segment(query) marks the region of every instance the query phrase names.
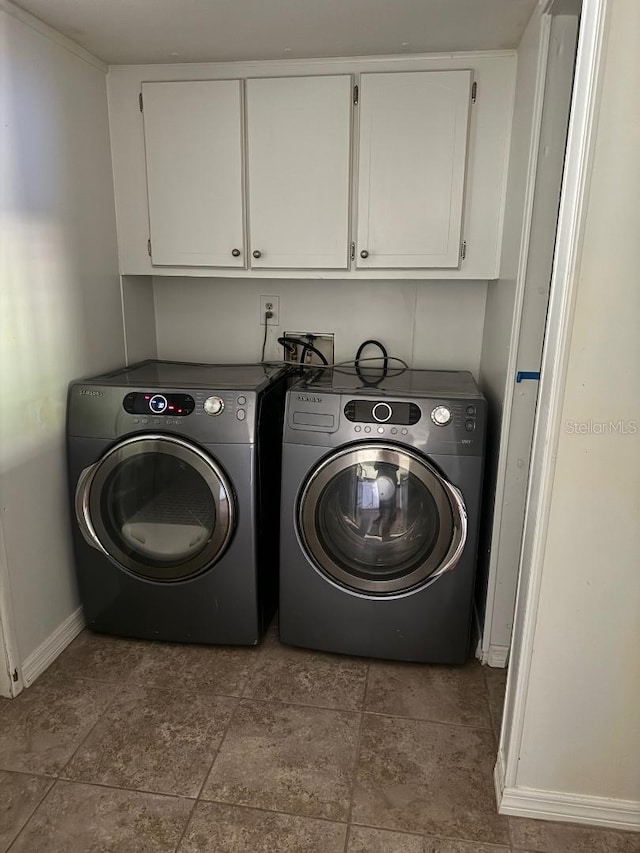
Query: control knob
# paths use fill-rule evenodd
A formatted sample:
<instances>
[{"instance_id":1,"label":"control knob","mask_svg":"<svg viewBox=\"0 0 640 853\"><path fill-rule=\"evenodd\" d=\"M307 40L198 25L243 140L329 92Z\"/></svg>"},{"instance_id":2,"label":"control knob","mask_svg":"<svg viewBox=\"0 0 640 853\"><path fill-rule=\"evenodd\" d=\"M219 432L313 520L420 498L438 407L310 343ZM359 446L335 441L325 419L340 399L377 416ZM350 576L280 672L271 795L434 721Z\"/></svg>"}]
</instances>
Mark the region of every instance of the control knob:
<instances>
[{"instance_id":1,"label":"control knob","mask_svg":"<svg viewBox=\"0 0 640 853\"><path fill-rule=\"evenodd\" d=\"M434 423L439 426L446 426L452 419L452 414L450 409L443 405L441 405L434 408L431 413L431 418Z\"/></svg>"},{"instance_id":2,"label":"control knob","mask_svg":"<svg viewBox=\"0 0 640 853\"><path fill-rule=\"evenodd\" d=\"M204 410L208 415L215 416L220 415L224 409L224 400L218 396L209 396L204 403Z\"/></svg>"}]
</instances>

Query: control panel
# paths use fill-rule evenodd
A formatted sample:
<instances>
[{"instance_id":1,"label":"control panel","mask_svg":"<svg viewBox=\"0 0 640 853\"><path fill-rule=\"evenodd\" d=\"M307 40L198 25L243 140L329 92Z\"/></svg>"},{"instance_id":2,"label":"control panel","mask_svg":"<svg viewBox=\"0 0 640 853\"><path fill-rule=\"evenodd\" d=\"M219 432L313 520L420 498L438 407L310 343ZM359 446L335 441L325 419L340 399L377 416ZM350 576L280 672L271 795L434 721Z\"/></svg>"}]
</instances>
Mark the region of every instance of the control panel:
<instances>
[{"instance_id":1,"label":"control panel","mask_svg":"<svg viewBox=\"0 0 640 853\"><path fill-rule=\"evenodd\" d=\"M362 396L356 397L349 394L331 394L305 389L291 389L288 395L285 440L295 443L334 446L350 441L379 440L395 440L432 453L479 455L483 450L486 425L486 403L482 398L472 399L459 397L399 399Z\"/></svg>"},{"instance_id":2,"label":"control panel","mask_svg":"<svg viewBox=\"0 0 640 853\"><path fill-rule=\"evenodd\" d=\"M145 415L151 414L158 415L164 415L177 418L189 416L195 409L195 401L191 395L179 393L136 392L130 392L124 397L123 408L128 414Z\"/></svg>"}]
</instances>

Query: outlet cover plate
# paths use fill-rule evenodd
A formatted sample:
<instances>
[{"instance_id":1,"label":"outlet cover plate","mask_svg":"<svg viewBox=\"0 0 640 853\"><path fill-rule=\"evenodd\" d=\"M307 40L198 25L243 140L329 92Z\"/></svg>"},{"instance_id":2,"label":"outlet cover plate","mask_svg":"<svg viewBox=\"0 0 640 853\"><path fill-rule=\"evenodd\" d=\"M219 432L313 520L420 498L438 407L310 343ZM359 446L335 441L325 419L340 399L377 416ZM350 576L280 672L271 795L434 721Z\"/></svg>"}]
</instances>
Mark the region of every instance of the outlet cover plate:
<instances>
[{"instance_id":1,"label":"outlet cover plate","mask_svg":"<svg viewBox=\"0 0 640 853\"><path fill-rule=\"evenodd\" d=\"M267 319L267 325L279 326L279 296L270 296L260 295L260 325L264 325L265 321L265 315L268 310L272 312L273 316Z\"/></svg>"}]
</instances>

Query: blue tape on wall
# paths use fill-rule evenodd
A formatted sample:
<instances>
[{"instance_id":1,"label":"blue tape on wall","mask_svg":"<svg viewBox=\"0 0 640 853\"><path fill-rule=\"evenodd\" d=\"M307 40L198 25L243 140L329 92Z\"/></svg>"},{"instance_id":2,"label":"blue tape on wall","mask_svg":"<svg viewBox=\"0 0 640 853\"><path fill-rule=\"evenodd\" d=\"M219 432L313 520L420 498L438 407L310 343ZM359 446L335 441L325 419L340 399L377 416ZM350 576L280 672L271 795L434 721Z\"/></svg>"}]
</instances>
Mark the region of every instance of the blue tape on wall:
<instances>
[{"instance_id":1,"label":"blue tape on wall","mask_svg":"<svg viewBox=\"0 0 640 853\"><path fill-rule=\"evenodd\" d=\"M524 380L540 380L540 371L518 371L516 375L516 383L519 383Z\"/></svg>"}]
</instances>

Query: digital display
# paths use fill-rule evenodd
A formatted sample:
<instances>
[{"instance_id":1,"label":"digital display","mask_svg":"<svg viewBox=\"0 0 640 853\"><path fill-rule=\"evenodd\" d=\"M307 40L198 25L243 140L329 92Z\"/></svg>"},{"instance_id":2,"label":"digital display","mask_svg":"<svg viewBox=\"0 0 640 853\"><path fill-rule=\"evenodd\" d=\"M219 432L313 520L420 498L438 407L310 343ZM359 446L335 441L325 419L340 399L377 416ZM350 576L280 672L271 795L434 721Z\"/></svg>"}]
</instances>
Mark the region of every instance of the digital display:
<instances>
[{"instance_id":1,"label":"digital display","mask_svg":"<svg viewBox=\"0 0 640 853\"><path fill-rule=\"evenodd\" d=\"M421 409L413 403L407 402L399 402L352 400L345 405L344 412L345 416L349 421L365 423L377 423L399 425L413 425L421 419Z\"/></svg>"},{"instance_id":2,"label":"digital display","mask_svg":"<svg viewBox=\"0 0 640 853\"><path fill-rule=\"evenodd\" d=\"M127 413L142 415L148 414L163 415L174 417L183 417L192 413L195 407L194 398L187 394L173 393L143 392L131 392L123 399L123 407Z\"/></svg>"}]
</instances>

